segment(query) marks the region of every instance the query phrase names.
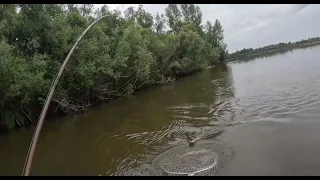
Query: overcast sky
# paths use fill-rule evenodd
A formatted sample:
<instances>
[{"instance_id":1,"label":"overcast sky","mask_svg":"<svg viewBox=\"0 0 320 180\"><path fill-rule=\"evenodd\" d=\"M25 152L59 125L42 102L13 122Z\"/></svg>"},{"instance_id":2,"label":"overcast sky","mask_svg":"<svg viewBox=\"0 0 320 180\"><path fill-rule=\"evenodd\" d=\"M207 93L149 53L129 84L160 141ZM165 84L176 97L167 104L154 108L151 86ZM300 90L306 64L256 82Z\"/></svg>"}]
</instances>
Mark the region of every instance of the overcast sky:
<instances>
[{"instance_id":1,"label":"overcast sky","mask_svg":"<svg viewBox=\"0 0 320 180\"><path fill-rule=\"evenodd\" d=\"M219 19L224 29L225 41L228 46L228 50L231 52L245 48L254 48L276 43L280 42L297 41L306 38L320 36L320 5L292 4L276 4L272 5L262 4L237 4L239 5L225 4L221 5L217 4L199 4L203 14L203 24L208 20L213 22L217 19ZM144 9L153 14L158 13L164 13L164 9L168 5L164 4L144 4ZM130 6L138 7L138 4L126 4L122 5L114 4L106 4L112 9L122 6L122 10L124 10ZM103 4L95 5L96 8L100 8Z\"/></svg>"}]
</instances>

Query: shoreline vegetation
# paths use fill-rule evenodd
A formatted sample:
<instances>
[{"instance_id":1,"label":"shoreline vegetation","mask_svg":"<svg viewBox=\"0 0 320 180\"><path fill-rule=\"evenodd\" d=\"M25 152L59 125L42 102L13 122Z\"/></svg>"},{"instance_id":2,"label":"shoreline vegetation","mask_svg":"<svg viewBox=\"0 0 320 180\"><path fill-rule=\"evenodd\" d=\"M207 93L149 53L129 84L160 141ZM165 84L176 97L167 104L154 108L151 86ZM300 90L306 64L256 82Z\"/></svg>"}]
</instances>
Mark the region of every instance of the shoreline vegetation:
<instances>
[{"instance_id":1,"label":"shoreline vegetation","mask_svg":"<svg viewBox=\"0 0 320 180\"><path fill-rule=\"evenodd\" d=\"M320 37L313 37L315 38L310 38L305 40L303 39L299 41L295 42L291 42L274 44L258 48L252 49L254 48L245 48L229 54L226 61L228 62L237 61L245 61L256 58L263 57L280 53L282 53L296 49L310 47L318 45L320 45Z\"/></svg>"},{"instance_id":2,"label":"shoreline vegetation","mask_svg":"<svg viewBox=\"0 0 320 180\"><path fill-rule=\"evenodd\" d=\"M72 56L58 84L52 101L49 108L47 118L63 114L82 112L95 105L130 94L140 89L156 84L170 82L176 78L203 70L210 66L225 65L228 52L224 40L222 24L217 20L213 23L209 21L203 23L201 9L195 4L169 4L166 8L164 14L153 15L143 9L142 5L136 8L132 7L127 8L123 13L117 10L110 10L108 6L104 6L98 9L94 9L92 4L60 4L0 4L0 127L7 129L12 129L36 122L40 113L51 84L68 52L82 32L96 19L104 15L110 15L93 26L79 44Z\"/></svg>"}]
</instances>

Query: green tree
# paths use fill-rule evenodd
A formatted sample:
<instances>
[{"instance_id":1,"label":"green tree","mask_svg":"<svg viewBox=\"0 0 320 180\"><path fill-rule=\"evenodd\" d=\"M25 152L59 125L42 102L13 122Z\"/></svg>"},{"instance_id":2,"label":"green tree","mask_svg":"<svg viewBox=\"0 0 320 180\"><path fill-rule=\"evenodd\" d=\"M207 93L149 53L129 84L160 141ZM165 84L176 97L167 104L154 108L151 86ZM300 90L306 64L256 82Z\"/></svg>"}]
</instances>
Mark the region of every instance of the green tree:
<instances>
[{"instance_id":1,"label":"green tree","mask_svg":"<svg viewBox=\"0 0 320 180\"><path fill-rule=\"evenodd\" d=\"M222 45L224 37L223 33L223 29L221 24L219 20L217 18L213 26L214 42L216 46Z\"/></svg>"},{"instance_id":2,"label":"green tree","mask_svg":"<svg viewBox=\"0 0 320 180\"><path fill-rule=\"evenodd\" d=\"M93 4L81 4L80 6L79 4L79 9L82 16L85 17L89 17L91 14L93 10Z\"/></svg>"},{"instance_id":3,"label":"green tree","mask_svg":"<svg viewBox=\"0 0 320 180\"><path fill-rule=\"evenodd\" d=\"M159 34L164 33L165 23L165 18L163 14L159 15L159 13L157 13L155 19L154 28L156 33Z\"/></svg>"},{"instance_id":4,"label":"green tree","mask_svg":"<svg viewBox=\"0 0 320 180\"><path fill-rule=\"evenodd\" d=\"M181 13L177 4L169 4L167 8L165 9L165 13L168 19L168 25L171 29L172 32L176 33L178 32L181 25L181 17L182 19Z\"/></svg>"},{"instance_id":5,"label":"green tree","mask_svg":"<svg viewBox=\"0 0 320 180\"><path fill-rule=\"evenodd\" d=\"M153 17L150 13L146 12L143 8L143 5L139 5L138 10L136 12L136 19L137 23L141 25L144 28L150 29L150 31L153 25Z\"/></svg>"},{"instance_id":6,"label":"green tree","mask_svg":"<svg viewBox=\"0 0 320 180\"><path fill-rule=\"evenodd\" d=\"M199 27L202 21L202 13L199 6L197 6L194 4L182 4L180 5L182 14L184 19L184 21L188 22L193 23Z\"/></svg>"}]
</instances>

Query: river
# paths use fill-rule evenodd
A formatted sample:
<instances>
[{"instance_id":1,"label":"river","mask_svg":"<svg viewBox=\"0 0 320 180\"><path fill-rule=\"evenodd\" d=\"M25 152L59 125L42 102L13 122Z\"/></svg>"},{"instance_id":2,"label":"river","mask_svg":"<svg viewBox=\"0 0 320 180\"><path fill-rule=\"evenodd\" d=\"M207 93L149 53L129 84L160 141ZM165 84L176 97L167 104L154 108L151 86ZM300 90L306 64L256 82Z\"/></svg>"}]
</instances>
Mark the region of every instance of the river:
<instances>
[{"instance_id":1,"label":"river","mask_svg":"<svg viewBox=\"0 0 320 180\"><path fill-rule=\"evenodd\" d=\"M187 76L169 84L161 85L145 89L126 97L120 98L105 104L100 105L81 115L64 117L45 121L37 149L32 171L32 175L154 175L150 167L152 159L169 147L186 143L184 135L186 131L195 133L199 136L206 137L206 141L216 142L220 144L219 152L221 164L217 171L217 175L320 175L320 158L317 154L320 150L320 46L316 46L239 63L231 63L224 67L214 67L194 75ZM8 133L0 134L0 175L21 175L22 169L34 128L27 127Z\"/></svg>"}]
</instances>

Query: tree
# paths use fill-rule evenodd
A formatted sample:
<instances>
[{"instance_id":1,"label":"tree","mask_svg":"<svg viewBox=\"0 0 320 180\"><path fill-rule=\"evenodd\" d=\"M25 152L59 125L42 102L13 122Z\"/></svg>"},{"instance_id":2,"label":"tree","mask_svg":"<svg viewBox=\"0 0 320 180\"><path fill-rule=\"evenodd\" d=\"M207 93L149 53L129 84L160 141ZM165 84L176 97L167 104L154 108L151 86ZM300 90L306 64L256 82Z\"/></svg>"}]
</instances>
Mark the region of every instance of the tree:
<instances>
[{"instance_id":1,"label":"tree","mask_svg":"<svg viewBox=\"0 0 320 180\"><path fill-rule=\"evenodd\" d=\"M135 21L136 13L133 6L131 6L127 8L124 13L125 13L125 17L127 21Z\"/></svg>"},{"instance_id":2,"label":"tree","mask_svg":"<svg viewBox=\"0 0 320 180\"><path fill-rule=\"evenodd\" d=\"M208 43L211 44L211 48L213 49L216 44L215 41L216 43L215 37L216 39L214 32L212 23L209 21L207 21L206 24L205 29L206 27L206 38Z\"/></svg>"},{"instance_id":3,"label":"tree","mask_svg":"<svg viewBox=\"0 0 320 180\"><path fill-rule=\"evenodd\" d=\"M150 31L153 25L153 18L151 14L147 12L143 9L143 5L139 5L138 10L137 10L135 15L137 23L141 25L144 28L150 29Z\"/></svg>"},{"instance_id":4,"label":"tree","mask_svg":"<svg viewBox=\"0 0 320 180\"><path fill-rule=\"evenodd\" d=\"M181 23L181 13L177 4L169 4L167 8L165 9L165 13L168 19L168 24L172 31L173 32L177 33L179 30Z\"/></svg>"},{"instance_id":5,"label":"tree","mask_svg":"<svg viewBox=\"0 0 320 180\"><path fill-rule=\"evenodd\" d=\"M197 6L194 4L182 4L180 5L181 11L185 22L186 21L192 23L193 23L199 27L202 21L202 13L199 6Z\"/></svg>"},{"instance_id":6,"label":"tree","mask_svg":"<svg viewBox=\"0 0 320 180\"><path fill-rule=\"evenodd\" d=\"M82 16L87 18L91 15L93 8L93 4L81 4L80 6L79 4L79 9Z\"/></svg>"},{"instance_id":7,"label":"tree","mask_svg":"<svg viewBox=\"0 0 320 180\"><path fill-rule=\"evenodd\" d=\"M95 13L94 12L96 18L98 18L105 15L110 14L110 11L108 6L107 5L103 5L101 8L96 10Z\"/></svg>"},{"instance_id":8,"label":"tree","mask_svg":"<svg viewBox=\"0 0 320 180\"><path fill-rule=\"evenodd\" d=\"M214 24L212 30L213 28L214 41L214 45L217 46L222 45L223 40L224 38L222 26L218 19L217 18Z\"/></svg>"},{"instance_id":9,"label":"tree","mask_svg":"<svg viewBox=\"0 0 320 180\"><path fill-rule=\"evenodd\" d=\"M78 12L79 13L80 12L77 6L78 5L72 4L67 4L66 3L65 8L66 13L71 13Z\"/></svg>"},{"instance_id":10,"label":"tree","mask_svg":"<svg viewBox=\"0 0 320 180\"><path fill-rule=\"evenodd\" d=\"M159 34L163 33L165 25L165 19L163 14L159 15L159 13L157 13L155 18L155 22L154 24L155 28L154 28L156 33Z\"/></svg>"}]
</instances>

